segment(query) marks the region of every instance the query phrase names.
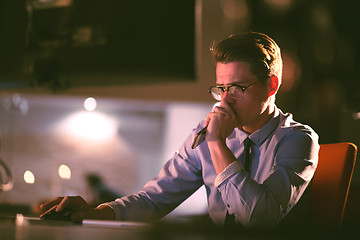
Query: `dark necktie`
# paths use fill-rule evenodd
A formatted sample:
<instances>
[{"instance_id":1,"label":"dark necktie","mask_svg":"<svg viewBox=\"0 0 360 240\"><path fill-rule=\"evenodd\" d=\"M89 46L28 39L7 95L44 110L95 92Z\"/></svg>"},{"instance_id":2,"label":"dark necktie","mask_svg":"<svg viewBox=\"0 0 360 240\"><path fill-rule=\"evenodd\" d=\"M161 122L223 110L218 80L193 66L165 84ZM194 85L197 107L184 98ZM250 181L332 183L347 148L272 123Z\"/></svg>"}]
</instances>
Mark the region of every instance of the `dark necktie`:
<instances>
[{"instance_id":1,"label":"dark necktie","mask_svg":"<svg viewBox=\"0 0 360 240\"><path fill-rule=\"evenodd\" d=\"M253 143L250 138L246 138L244 142L244 167L247 172L250 172L251 163L251 159L250 152L252 143Z\"/></svg>"}]
</instances>

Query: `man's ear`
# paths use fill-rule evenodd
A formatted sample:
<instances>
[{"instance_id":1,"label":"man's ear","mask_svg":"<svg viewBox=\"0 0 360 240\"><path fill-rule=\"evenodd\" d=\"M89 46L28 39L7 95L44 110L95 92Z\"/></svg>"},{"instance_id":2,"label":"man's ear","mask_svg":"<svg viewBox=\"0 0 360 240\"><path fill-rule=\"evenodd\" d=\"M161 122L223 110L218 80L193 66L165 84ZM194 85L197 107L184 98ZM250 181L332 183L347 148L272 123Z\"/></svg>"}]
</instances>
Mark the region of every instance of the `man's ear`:
<instances>
[{"instance_id":1,"label":"man's ear","mask_svg":"<svg viewBox=\"0 0 360 240\"><path fill-rule=\"evenodd\" d=\"M270 77L268 81L269 81L269 97L276 94L279 88L279 80L277 76L275 75L274 75Z\"/></svg>"}]
</instances>

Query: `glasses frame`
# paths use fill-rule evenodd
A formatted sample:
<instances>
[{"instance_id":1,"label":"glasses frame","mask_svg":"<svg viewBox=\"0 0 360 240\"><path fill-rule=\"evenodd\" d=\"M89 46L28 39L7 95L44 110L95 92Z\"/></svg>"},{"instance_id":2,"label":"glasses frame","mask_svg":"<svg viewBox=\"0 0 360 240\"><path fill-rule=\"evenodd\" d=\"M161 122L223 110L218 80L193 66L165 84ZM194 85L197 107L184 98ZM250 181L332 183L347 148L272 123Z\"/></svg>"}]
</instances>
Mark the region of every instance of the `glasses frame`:
<instances>
[{"instance_id":1,"label":"glasses frame","mask_svg":"<svg viewBox=\"0 0 360 240\"><path fill-rule=\"evenodd\" d=\"M220 99L215 98L214 94L212 93L212 89L216 88L223 92L221 94L225 93L225 91L230 94L230 96L236 99L238 97L234 97L229 91L230 88L234 86L240 88L242 91L244 93L246 89L259 82L259 80L256 81L246 86L242 86L237 84L221 85L214 85L209 88L208 91L215 100L220 101L221 101L221 95L219 95L219 97Z\"/></svg>"}]
</instances>

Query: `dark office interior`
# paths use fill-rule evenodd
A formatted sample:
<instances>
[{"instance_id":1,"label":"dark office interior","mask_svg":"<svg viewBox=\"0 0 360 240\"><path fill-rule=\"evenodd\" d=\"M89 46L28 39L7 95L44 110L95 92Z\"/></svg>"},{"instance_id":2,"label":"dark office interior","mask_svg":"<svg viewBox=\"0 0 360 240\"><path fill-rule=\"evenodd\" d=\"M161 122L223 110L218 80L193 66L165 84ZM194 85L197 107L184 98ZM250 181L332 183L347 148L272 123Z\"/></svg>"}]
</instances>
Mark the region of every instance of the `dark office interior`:
<instances>
[{"instance_id":1,"label":"dark office interior","mask_svg":"<svg viewBox=\"0 0 360 240\"><path fill-rule=\"evenodd\" d=\"M95 204L94 191L89 184L89 176L100 176L108 188L120 195L132 193L157 174L163 163L168 159L201 119L205 118L214 103L206 89L215 82L215 66L209 51L212 42L221 40L231 34L249 31L264 32L273 38L281 47L284 64L282 85L276 99L277 106L285 112L291 112L298 122L310 125L318 134L320 144L351 142L360 148L360 48L358 42L358 14L357 1L343 0L164 0L157 1L136 0L0 0L0 160L8 167L0 169L0 180L6 184L0 190L0 215L13 216L19 213L30 216L38 216L40 203L58 195L71 194L82 195ZM340 237L351 233L359 234L360 218L360 160L357 156L349 189ZM205 191L197 194L189 204L179 208L169 220L179 215L199 216L206 212ZM86 125L68 125L75 122L74 117L91 117L95 124L106 124L108 128L95 129L94 124L84 129L85 135L70 135ZM86 102L96 100L92 110L87 109ZM9 171L12 183L6 185ZM204 239L197 235L193 239Z\"/></svg>"}]
</instances>

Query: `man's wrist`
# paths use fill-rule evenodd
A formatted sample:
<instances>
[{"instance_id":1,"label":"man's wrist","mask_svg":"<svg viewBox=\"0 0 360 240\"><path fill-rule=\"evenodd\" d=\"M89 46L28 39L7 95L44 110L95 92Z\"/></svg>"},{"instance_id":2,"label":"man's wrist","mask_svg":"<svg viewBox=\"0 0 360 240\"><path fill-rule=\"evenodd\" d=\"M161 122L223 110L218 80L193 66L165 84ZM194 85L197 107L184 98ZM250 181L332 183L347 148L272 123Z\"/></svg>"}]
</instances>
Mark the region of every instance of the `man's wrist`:
<instances>
[{"instance_id":1,"label":"man's wrist","mask_svg":"<svg viewBox=\"0 0 360 240\"><path fill-rule=\"evenodd\" d=\"M209 138L209 139L207 138L206 140L208 144L209 147L226 147L226 141L225 139L213 138Z\"/></svg>"}]
</instances>

